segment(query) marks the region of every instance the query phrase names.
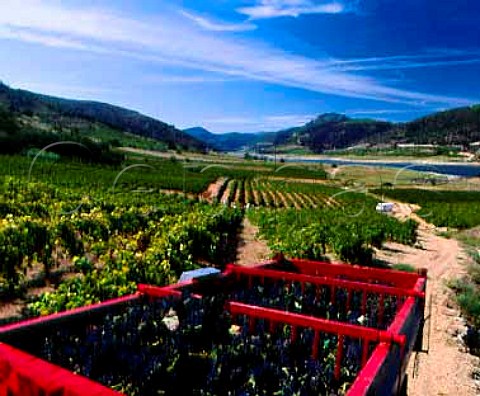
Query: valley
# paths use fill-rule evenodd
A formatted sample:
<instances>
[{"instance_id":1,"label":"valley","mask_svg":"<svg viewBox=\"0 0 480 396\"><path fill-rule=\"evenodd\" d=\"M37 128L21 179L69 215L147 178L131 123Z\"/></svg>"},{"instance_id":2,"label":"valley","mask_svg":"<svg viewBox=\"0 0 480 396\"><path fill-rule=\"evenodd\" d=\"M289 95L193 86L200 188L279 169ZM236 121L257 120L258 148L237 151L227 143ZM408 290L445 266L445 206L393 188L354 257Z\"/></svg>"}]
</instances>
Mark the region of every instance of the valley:
<instances>
[{"instance_id":1,"label":"valley","mask_svg":"<svg viewBox=\"0 0 480 396\"><path fill-rule=\"evenodd\" d=\"M113 121L106 114L125 111L96 103L77 108L74 103L3 88L3 92L26 100L3 112L4 150L15 145L15 150L1 154L0 251L0 323L4 324L90 305L132 293L140 282L164 287L177 281L184 271L209 267L223 269L232 261L246 267L278 255L331 262L408 271L426 267L430 274L428 282L429 316L429 354L417 355L410 369L409 395L445 395L457 390L466 395L475 394L476 359L458 348L468 349L478 355L474 340L465 338L466 331L477 331L475 312L478 305L477 240L464 244L463 234L479 227L480 167L474 154L468 158L437 144L444 151L371 153L378 141L373 142L367 152L328 152L329 138L321 131L354 128L360 135L339 141L346 146L383 133L383 140L391 139L387 130L396 126L353 121L341 115L322 116L299 131L225 136L221 138L222 150L212 151L216 138L203 129L195 137L162 123L152 130L136 112L134 124L115 114ZM313 127L325 146L320 150L311 139L292 145L291 136L301 142L304 130L314 137ZM379 213L375 208L378 202L396 202L393 215ZM436 380L462 366L455 381ZM450 363L439 370L435 362L446 353ZM454 320L462 323L453 335ZM462 141L464 151L470 147L469 142ZM230 143L240 150L232 153ZM387 144L398 145L396 138Z\"/></svg>"}]
</instances>

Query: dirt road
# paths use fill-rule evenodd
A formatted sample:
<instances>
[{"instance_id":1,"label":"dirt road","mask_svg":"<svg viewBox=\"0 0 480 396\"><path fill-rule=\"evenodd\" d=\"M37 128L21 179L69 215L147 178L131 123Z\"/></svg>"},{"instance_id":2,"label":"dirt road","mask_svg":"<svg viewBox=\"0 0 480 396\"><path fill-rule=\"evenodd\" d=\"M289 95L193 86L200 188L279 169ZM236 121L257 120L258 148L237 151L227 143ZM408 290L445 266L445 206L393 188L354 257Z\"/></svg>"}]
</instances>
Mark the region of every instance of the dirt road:
<instances>
[{"instance_id":1,"label":"dirt road","mask_svg":"<svg viewBox=\"0 0 480 396\"><path fill-rule=\"evenodd\" d=\"M419 222L419 242L417 247L410 247L394 243L388 243L375 255L378 259L390 264L408 263L417 268L426 268L428 272L427 297L427 316L429 303L431 299L431 322L427 322L425 328L424 348L429 347L428 353L418 353L415 366L415 355L411 358L409 372L408 396L469 396L480 395L480 391L472 378L471 374L478 362L477 358L465 352L458 340L456 334L464 329L464 322L457 307L453 303L452 293L447 285L447 281L460 277L465 274L470 259L456 240L443 238L437 235L434 227L414 213L417 207L407 204L398 204L395 209L395 216L399 218L411 218ZM241 243L237 255L239 264L246 265L268 257L269 253L266 243L256 238L258 229L246 219L240 239ZM428 326L430 326L430 339L428 340Z\"/></svg>"},{"instance_id":2,"label":"dirt road","mask_svg":"<svg viewBox=\"0 0 480 396\"><path fill-rule=\"evenodd\" d=\"M464 352L455 335L459 331L464 327L464 322L457 308L452 303L452 292L445 283L449 280L458 278L465 274L469 258L457 241L453 239L448 239L435 235L434 227L422 220L419 229L419 239L421 248L415 248L393 243L386 244L385 248L377 253L377 258L391 264L407 263L419 268L427 268L428 272L427 297L427 316L428 314L428 301L432 300L431 323L426 322L424 345L427 345L428 326L431 326L430 345L428 354L423 353L419 354L417 362L418 366L414 373L414 355L410 361L408 395L413 396L437 396L441 395L466 396L471 396L480 394L471 375L477 358ZM417 219L415 213L408 213L412 208L407 205L397 209L396 215L401 218L406 216Z\"/></svg>"}]
</instances>

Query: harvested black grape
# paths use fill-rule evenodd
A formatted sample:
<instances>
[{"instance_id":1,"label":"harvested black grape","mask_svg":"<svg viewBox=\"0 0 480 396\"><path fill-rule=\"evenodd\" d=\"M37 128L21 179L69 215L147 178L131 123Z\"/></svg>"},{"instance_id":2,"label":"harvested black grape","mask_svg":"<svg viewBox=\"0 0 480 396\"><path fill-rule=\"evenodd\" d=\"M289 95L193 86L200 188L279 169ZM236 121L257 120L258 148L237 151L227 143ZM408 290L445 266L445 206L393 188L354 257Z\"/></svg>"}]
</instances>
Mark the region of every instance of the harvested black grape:
<instances>
[{"instance_id":1,"label":"harvested black grape","mask_svg":"<svg viewBox=\"0 0 480 396\"><path fill-rule=\"evenodd\" d=\"M34 354L74 372L83 375L130 396L143 395L276 395L318 395L343 394L358 373L361 359L361 346L358 340L345 338L341 377L339 381L334 380L334 367L338 339L336 335L323 333L319 342L318 359L312 359L313 329L298 329L296 340L292 342L290 326L280 324L272 332L267 323L257 319L255 327L251 332L248 316L237 316L234 324L229 314L224 308L224 296L200 299L187 297L180 301L169 298L132 303L119 313L105 315L101 321L83 326L62 326L41 340Z\"/></svg>"}]
</instances>

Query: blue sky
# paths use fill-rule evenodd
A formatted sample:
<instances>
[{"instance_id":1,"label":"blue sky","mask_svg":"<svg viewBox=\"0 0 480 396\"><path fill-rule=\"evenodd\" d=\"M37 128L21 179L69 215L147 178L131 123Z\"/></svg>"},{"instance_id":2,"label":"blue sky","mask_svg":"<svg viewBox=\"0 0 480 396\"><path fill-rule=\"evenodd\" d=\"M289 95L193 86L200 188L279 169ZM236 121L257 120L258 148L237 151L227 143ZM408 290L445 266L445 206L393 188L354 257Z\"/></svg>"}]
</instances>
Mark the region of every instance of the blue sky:
<instances>
[{"instance_id":1,"label":"blue sky","mask_svg":"<svg viewBox=\"0 0 480 396\"><path fill-rule=\"evenodd\" d=\"M480 102L480 3L474 0L215 0L96 0L1 0L0 5L0 79L12 86L64 97L100 100L134 109L182 128L201 125L215 132L275 130L301 124L321 113L336 111L355 117L408 121L434 111Z\"/></svg>"}]
</instances>

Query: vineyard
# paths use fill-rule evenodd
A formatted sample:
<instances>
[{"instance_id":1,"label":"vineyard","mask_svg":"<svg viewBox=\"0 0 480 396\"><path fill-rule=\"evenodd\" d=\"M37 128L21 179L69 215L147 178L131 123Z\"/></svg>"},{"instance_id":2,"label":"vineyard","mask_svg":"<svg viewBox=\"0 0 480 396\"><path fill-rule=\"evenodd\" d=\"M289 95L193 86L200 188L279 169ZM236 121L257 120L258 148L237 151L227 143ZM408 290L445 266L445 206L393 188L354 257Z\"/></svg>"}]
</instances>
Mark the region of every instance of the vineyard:
<instances>
[{"instance_id":1,"label":"vineyard","mask_svg":"<svg viewBox=\"0 0 480 396\"><path fill-rule=\"evenodd\" d=\"M32 168L30 159L18 157L2 157L6 175L2 177L0 211L0 298L7 299L25 295L29 288L39 285L53 285L53 289L31 298L24 315L41 315L90 304L131 293L137 283L164 285L176 281L183 271L206 266L221 266L235 260L237 233L245 211L275 252L282 252L288 256L320 259L331 253L341 260L369 265L373 264L373 249L390 240L411 244L416 240L416 225L412 222L402 223L374 212L375 201L367 196L326 184L322 172L305 169L283 169L300 179L272 176L272 167L250 169L246 167L200 169L198 164L188 168L177 161L165 160L136 164L128 163L121 169L40 157ZM216 181L219 186L211 200L197 199L198 194ZM319 177L303 182L299 181L312 173ZM164 194L166 189L177 194Z\"/></svg>"},{"instance_id":2,"label":"vineyard","mask_svg":"<svg viewBox=\"0 0 480 396\"><path fill-rule=\"evenodd\" d=\"M138 194L140 189L144 192L164 190L175 190L179 192L198 194L205 190L209 184L215 180L216 175L208 172L200 172L195 169L191 169L183 163L175 160L149 160L140 162L132 160L128 161L122 166L100 166L90 163L52 158L48 153L42 153L35 161L33 157L9 156L0 156L0 165L3 171L2 177L10 176L14 178L20 183L30 180L53 185L68 191L73 190L81 190L85 193L95 192L101 190L131 192Z\"/></svg>"},{"instance_id":3,"label":"vineyard","mask_svg":"<svg viewBox=\"0 0 480 396\"><path fill-rule=\"evenodd\" d=\"M85 305L133 292L138 282L165 285L175 281L183 271L205 265L224 265L231 257L231 249L242 215L240 211L187 199L181 196L169 196L157 191L133 194L131 185L119 185L115 190L97 187L103 180L84 174L86 187L78 185L67 169L63 174L64 183L30 181L17 177L5 177L0 187L2 196L0 207L0 297L9 298L23 294L32 285L55 280L58 273L67 269L54 292L44 293L28 305L29 315L45 314ZM106 178L110 170L93 169Z\"/></svg>"},{"instance_id":4,"label":"vineyard","mask_svg":"<svg viewBox=\"0 0 480 396\"><path fill-rule=\"evenodd\" d=\"M242 207L260 207L283 208L293 208L297 209L308 208L314 208L326 206L338 206L339 204L335 199L335 194L341 193L341 190L326 185L320 182L314 183L301 183L294 180L284 181L266 178L246 178L242 179L227 179L219 190L215 200L229 206Z\"/></svg>"},{"instance_id":5,"label":"vineyard","mask_svg":"<svg viewBox=\"0 0 480 396\"><path fill-rule=\"evenodd\" d=\"M326 205L312 209L293 210L289 209L279 211L267 208L249 212L250 219L259 226L261 235L268 241L272 251L281 252L290 257L296 257L313 259L324 258L327 254L331 253L342 261L367 265L373 264L373 256L374 248L380 248L385 241L393 241L409 245L413 245L416 241L417 233L417 223L411 220L404 222L380 214L375 211L375 201L371 198L362 194L354 193L344 194L338 191L336 201L338 205Z\"/></svg>"},{"instance_id":6,"label":"vineyard","mask_svg":"<svg viewBox=\"0 0 480 396\"><path fill-rule=\"evenodd\" d=\"M294 167L277 170L269 164L250 166L239 163L228 164L186 161L182 161L175 158L165 159L148 158L133 156L121 166L99 165L83 162L59 159L60 157L52 153L30 150L28 157L16 156L0 156L0 165L3 171L2 177L9 176L22 180L30 179L65 187L81 189L85 191L94 191L98 189L132 191L166 190L197 195L205 191L210 184L221 178L227 179L227 184L234 181L239 184L244 184L246 180L261 179L268 179L274 184L281 185L288 183L274 180L283 179L289 180L304 179L319 183L327 177L323 168L311 168ZM221 200L221 195L216 199Z\"/></svg>"},{"instance_id":7,"label":"vineyard","mask_svg":"<svg viewBox=\"0 0 480 396\"><path fill-rule=\"evenodd\" d=\"M377 190L371 191L377 194L384 194L388 197L404 202L417 204L422 208L416 213L427 221L434 224L439 227L449 227L463 229L472 228L480 225L480 192L468 191L451 191L412 189L395 189L393 190Z\"/></svg>"}]
</instances>

